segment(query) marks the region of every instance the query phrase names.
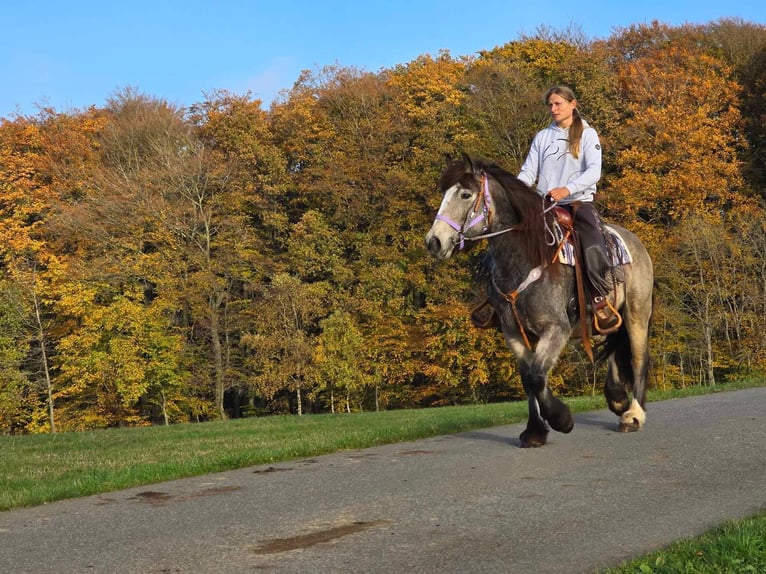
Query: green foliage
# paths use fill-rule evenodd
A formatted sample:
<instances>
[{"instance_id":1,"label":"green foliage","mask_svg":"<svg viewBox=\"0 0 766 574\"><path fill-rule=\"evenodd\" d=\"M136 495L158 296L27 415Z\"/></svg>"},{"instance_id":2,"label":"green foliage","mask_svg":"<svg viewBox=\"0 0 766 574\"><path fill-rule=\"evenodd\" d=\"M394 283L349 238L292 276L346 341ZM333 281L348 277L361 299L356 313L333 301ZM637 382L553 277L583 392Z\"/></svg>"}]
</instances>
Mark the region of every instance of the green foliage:
<instances>
[{"instance_id":1,"label":"green foliage","mask_svg":"<svg viewBox=\"0 0 766 574\"><path fill-rule=\"evenodd\" d=\"M25 355L24 342L28 334L24 321L26 311L14 284L0 280L0 433L10 433L23 429L29 424L38 402L36 394L30 387L30 382L24 368Z\"/></svg>"}]
</instances>

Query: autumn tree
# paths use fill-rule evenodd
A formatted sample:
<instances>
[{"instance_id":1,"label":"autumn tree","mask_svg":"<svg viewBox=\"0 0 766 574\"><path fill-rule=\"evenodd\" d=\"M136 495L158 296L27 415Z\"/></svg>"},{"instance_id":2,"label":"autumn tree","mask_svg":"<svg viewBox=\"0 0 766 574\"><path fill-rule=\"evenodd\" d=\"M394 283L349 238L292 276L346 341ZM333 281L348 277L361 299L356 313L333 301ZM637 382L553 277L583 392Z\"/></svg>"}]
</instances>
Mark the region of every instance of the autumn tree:
<instances>
[{"instance_id":1,"label":"autumn tree","mask_svg":"<svg viewBox=\"0 0 766 574\"><path fill-rule=\"evenodd\" d=\"M13 433L26 428L38 406L36 396L29 390L28 375L25 370L25 345L27 337L23 319L26 314L20 297L12 283L3 280L0 284L0 433L5 434Z\"/></svg>"},{"instance_id":2,"label":"autumn tree","mask_svg":"<svg viewBox=\"0 0 766 574\"><path fill-rule=\"evenodd\" d=\"M40 157L42 150L39 125L30 119L18 118L12 122L4 120L0 123L0 225L0 266L3 271L3 279L0 283L0 321L3 325L0 346L2 373L0 380L0 409L3 421L2 432L26 430L44 403L45 394L36 389L27 368L37 371L27 354L34 336L30 327L35 317L32 302L39 296L35 280L37 276L29 272L30 266L34 267L45 244L34 238L50 203L46 198L43 184L38 175ZM39 363L40 370L48 370L50 365ZM48 400L48 406L51 413L53 409L52 401Z\"/></svg>"},{"instance_id":3,"label":"autumn tree","mask_svg":"<svg viewBox=\"0 0 766 574\"><path fill-rule=\"evenodd\" d=\"M94 137L101 125L99 114L94 109L72 114L61 114L49 109L42 109L36 117L19 117L13 122L4 122L2 133L0 180L4 200L2 212L4 240L3 256L5 274L16 286L26 313L23 319L28 334L26 363L29 375L29 395L38 395L46 411L35 409L26 430L56 430L54 407L54 360L56 340L65 332L60 323L56 325L53 316L58 286L51 279L51 268L67 268L71 259L71 244L59 242L53 230L60 212L58 206L64 201L81 200L92 178L97 162L97 148Z\"/></svg>"},{"instance_id":4,"label":"autumn tree","mask_svg":"<svg viewBox=\"0 0 766 574\"><path fill-rule=\"evenodd\" d=\"M112 306L141 295L143 306L131 307L136 312L144 312L148 321L168 337L149 360L161 361L165 349L177 348L176 338L181 337L185 344L178 353L175 379L189 381L187 397L160 393L166 400L193 409L189 394L213 393L216 416L225 417L224 398L226 390L237 383L229 363L234 355L229 321L232 305L238 305L243 286L250 280L247 237L242 194L228 187L229 172L220 155L195 136L182 111L129 89L116 94L107 105L108 122L99 136L104 165L86 202L65 204L61 224L77 242L83 265L80 269L82 279L102 286L103 292L91 300L96 304ZM167 372L165 367L150 372ZM168 412L169 405L164 403L163 412ZM187 412L190 417L201 413Z\"/></svg>"},{"instance_id":5,"label":"autumn tree","mask_svg":"<svg viewBox=\"0 0 766 574\"><path fill-rule=\"evenodd\" d=\"M736 134L742 128L737 86L731 79L731 71L725 63L697 48L692 38L670 40L668 28L656 24L651 27L632 29L615 40L615 46L623 55L617 70L620 80L622 101L626 102L623 127L615 136L619 150L617 160L621 171L612 183L622 204L621 213L626 217L654 225L671 226L691 214L724 212L742 201L743 182L738 161L739 142Z\"/></svg>"},{"instance_id":6,"label":"autumn tree","mask_svg":"<svg viewBox=\"0 0 766 574\"><path fill-rule=\"evenodd\" d=\"M350 313L339 310L320 322L321 332L317 338L313 360L316 392L327 395L331 413L335 413L339 396L343 398L345 411L364 410L364 390L371 378L365 368L363 360L366 346L360 331Z\"/></svg>"},{"instance_id":7,"label":"autumn tree","mask_svg":"<svg viewBox=\"0 0 766 574\"><path fill-rule=\"evenodd\" d=\"M286 390L292 393L294 398L295 412L300 415L304 412L303 400L306 394L314 389L309 388L317 323L325 316L329 294L325 282L305 283L287 273L280 273L273 278L256 307L258 320L251 325L251 330L242 336L242 344L249 353L248 370L250 374L249 384L266 398L272 398Z\"/></svg>"}]
</instances>

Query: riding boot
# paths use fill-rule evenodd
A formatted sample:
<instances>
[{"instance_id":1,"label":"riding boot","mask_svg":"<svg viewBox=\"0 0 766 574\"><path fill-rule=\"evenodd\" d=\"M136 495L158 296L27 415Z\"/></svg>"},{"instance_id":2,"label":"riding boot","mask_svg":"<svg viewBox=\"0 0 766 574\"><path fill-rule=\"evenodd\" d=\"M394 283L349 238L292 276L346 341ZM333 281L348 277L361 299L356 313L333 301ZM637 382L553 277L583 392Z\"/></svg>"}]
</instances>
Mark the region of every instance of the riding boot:
<instances>
[{"instance_id":1,"label":"riding boot","mask_svg":"<svg viewBox=\"0 0 766 574\"><path fill-rule=\"evenodd\" d=\"M612 290L617 282L618 277L617 270L611 265L599 216L594 207L588 203L582 203L577 210L575 220L575 229L578 234L587 278L590 285L591 299L591 305L594 316L594 327L602 334L607 334L616 330L620 326L622 319L612 303L614 296Z\"/></svg>"},{"instance_id":2,"label":"riding boot","mask_svg":"<svg viewBox=\"0 0 766 574\"><path fill-rule=\"evenodd\" d=\"M584 257L589 281L591 285L592 301L592 308L594 316L594 328L604 336L617 330L621 324L621 317L613 304L614 294L611 290L613 285L609 283L608 279L611 275L611 269L602 250L597 246L590 246L585 251Z\"/></svg>"}]
</instances>

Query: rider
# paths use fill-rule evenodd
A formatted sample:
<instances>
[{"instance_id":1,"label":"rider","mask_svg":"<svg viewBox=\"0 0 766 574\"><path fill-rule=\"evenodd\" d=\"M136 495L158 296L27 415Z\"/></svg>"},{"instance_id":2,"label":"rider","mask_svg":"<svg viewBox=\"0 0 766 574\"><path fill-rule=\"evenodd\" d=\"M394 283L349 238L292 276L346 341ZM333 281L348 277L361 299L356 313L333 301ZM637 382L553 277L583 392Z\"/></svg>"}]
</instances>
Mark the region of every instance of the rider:
<instances>
[{"instance_id":1,"label":"rider","mask_svg":"<svg viewBox=\"0 0 766 574\"><path fill-rule=\"evenodd\" d=\"M517 177L530 187L536 184L536 191L548 200L568 207L574 216L574 228L579 238L587 275L591 288L592 306L597 316L597 329L607 331L618 323L618 318L608 302L608 296L616 281L615 270L610 263L598 213L592 203L601 174L602 153L598 134L581 116L577 108L577 102L574 92L568 86L558 85L550 88L543 97L553 121L534 136L529 153Z\"/></svg>"}]
</instances>

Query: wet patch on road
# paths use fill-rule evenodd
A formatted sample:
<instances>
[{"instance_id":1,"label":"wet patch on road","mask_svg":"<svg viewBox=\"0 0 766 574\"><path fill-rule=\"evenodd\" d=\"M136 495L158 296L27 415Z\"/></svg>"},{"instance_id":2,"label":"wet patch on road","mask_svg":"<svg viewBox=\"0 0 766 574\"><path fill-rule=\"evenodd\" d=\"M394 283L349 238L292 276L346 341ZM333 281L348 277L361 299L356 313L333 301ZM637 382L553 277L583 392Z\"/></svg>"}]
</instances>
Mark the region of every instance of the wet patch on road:
<instances>
[{"instance_id":1,"label":"wet patch on road","mask_svg":"<svg viewBox=\"0 0 766 574\"><path fill-rule=\"evenodd\" d=\"M173 498L170 494L164 492L154 491L145 491L139 493L134 496L129 498L128 500L135 500L153 505L161 505Z\"/></svg>"},{"instance_id":2,"label":"wet patch on road","mask_svg":"<svg viewBox=\"0 0 766 574\"><path fill-rule=\"evenodd\" d=\"M385 520L376 520L372 521L358 521L333 527L319 531L287 538L281 538L268 540L264 541L261 545L254 549L254 553L261 555L282 553L298 549L303 549L320 544L325 543L389 523L391 521Z\"/></svg>"},{"instance_id":3,"label":"wet patch on road","mask_svg":"<svg viewBox=\"0 0 766 574\"><path fill-rule=\"evenodd\" d=\"M253 471L253 474L267 474L292 470L291 468L273 467L269 467L265 469L261 469Z\"/></svg>"},{"instance_id":4,"label":"wet patch on road","mask_svg":"<svg viewBox=\"0 0 766 574\"><path fill-rule=\"evenodd\" d=\"M371 458L376 458L379 456L375 453L356 453L354 454L349 455L345 458L352 460L359 460Z\"/></svg>"},{"instance_id":5,"label":"wet patch on road","mask_svg":"<svg viewBox=\"0 0 766 574\"><path fill-rule=\"evenodd\" d=\"M163 506L171 501L180 501L191 500L211 496L225 494L237 491L242 487L235 485L224 486L208 488L197 492L176 496L165 492L157 491L144 491L138 493L134 496L127 499L140 502L154 506Z\"/></svg>"}]
</instances>

